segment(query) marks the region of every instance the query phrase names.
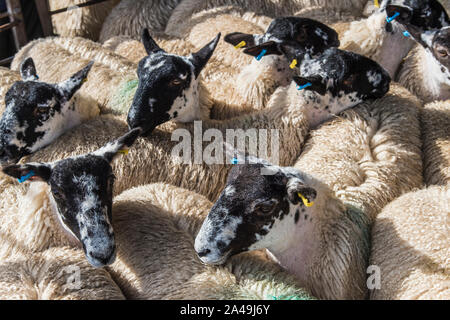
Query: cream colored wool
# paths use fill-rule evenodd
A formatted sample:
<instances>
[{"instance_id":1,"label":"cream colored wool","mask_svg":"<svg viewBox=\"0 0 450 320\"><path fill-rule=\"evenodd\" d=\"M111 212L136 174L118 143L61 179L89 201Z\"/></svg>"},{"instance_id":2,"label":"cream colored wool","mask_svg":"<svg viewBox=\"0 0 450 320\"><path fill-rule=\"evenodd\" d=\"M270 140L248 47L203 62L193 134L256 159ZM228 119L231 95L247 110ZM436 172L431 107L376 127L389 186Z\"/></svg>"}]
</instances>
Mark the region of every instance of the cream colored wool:
<instances>
[{"instance_id":1,"label":"cream colored wool","mask_svg":"<svg viewBox=\"0 0 450 320\"><path fill-rule=\"evenodd\" d=\"M103 44L104 48L111 50L120 55L137 64L137 63L148 55L141 41L136 40L128 36L117 36L110 39ZM187 56L197 49L187 41L182 39L178 39L167 37L158 37L157 35L154 39L162 49L173 54ZM205 38L200 40L200 43L204 44ZM210 62L207 63L207 68ZM203 70L202 75L205 74Z\"/></svg>"},{"instance_id":2,"label":"cream colored wool","mask_svg":"<svg viewBox=\"0 0 450 320\"><path fill-rule=\"evenodd\" d=\"M424 173L424 178L426 186L439 185L449 185L450 181L450 101L446 101L430 103L425 106L421 113L421 120L423 143Z\"/></svg>"},{"instance_id":3,"label":"cream colored wool","mask_svg":"<svg viewBox=\"0 0 450 320\"><path fill-rule=\"evenodd\" d=\"M125 35L135 38L140 37L143 29L147 27L152 35L163 34L168 20L173 10L181 0L121 0L119 4L113 9L106 19L102 27L99 40L102 43L115 36Z\"/></svg>"},{"instance_id":4,"label":"cream colored wool","mask_svg":"<svg viewBox=\"0 0 450 320\"><path fill-rule=\"evenodd\" d=\"M68 78L74 73L84 67L92 60L95 62L88 76L87 81L75 95L87 99L96 101L102 112L127 113L131 101L119 104L115 98L120 87L125 85L129 81L137 79L136 71L137 67L135 64L96 43L86 39L80 38L67 38L59 37L57 38L47 38L33 41L19 51L16 55L11 66L12 70L19 70L21 64L27 57L32 57L36 66L40 79L47 82L59 82Z\"/></svg>"},{"instance_id":5,"label":"cream colored wool","mask_svg":"<svg viewBox=\"0 0 450 320\"><path fill-rule=\"evenodd\" d=\"M77 5L87 2L89 0L49 0L49 6L52 11L65 8L74 8L66 12L63 12L52 16L52 21L54 33L60 36L67 37L82 37L97 41L99 37L101 28L106 18L111 11L119 2L119 0L111 0L101 3L81 8L76 8Z\"/></svg>"},{"instance_id":6,"label":"cream colored wool","mask_svg":"<svg viewBox=\"0 0 450 320\"><path fill-rule=\"evenodd\" d=\"M311 235L318 247L310 257L309 261L303 261L305 267L303 279L299 279L302 286L311 290L312 294L319 298L337 299L364 298L367 293L365 265L368 261L369 247L363 240L368 239L371 224L384 206L402 194L422 186L422 167L419 116L420 101L405 89L395 84L391 84L391 90L385 97L371 102L365 102L351 110L343 112L335 119L312 131L309 138L295 167L327 185L336 196L341 206L335 205L326 210L318 210L316 217L313 213L312 224L319 230ZM326 219L326 223L320 224L319 219Z\"/></svg>"},{"instance_id":7,"label":"cream colored wool","mask_svg":"<svg viewBox=\"0 0 450 320\"><path fill-rule=\"evenodd\" d=\"M54 248L35 254L13 256L0 262L0 300L114 300L123 300L124 296L107 271L90 266L86 260L82 251L65 247L63 248Z\"/></svg>"},{"instance_id":8,"label":"cream colored wool","mask_svg":"<svg viewBox=\"0 0 450 320\"><path fill-rule=\"evenodd\" d=\"M449 231L450 193L449 185L445 187L436 186L406 194L386 206L378 216L372 231L372 247L370 264L379 267L381 282L379 288L371 291L370 299L423 300L435 299L450 300L450 260L449 251L450 235Z\"/></svg>"},{"instance_id":9,"label":"cream colored wool","mask_svg":"<svg viewBox=\"0 0 450 320\"><path fill-rule=\"evenodd\" d=\"M113 222L118 249L116 262L107 268L128 299L252 299L312 299L305 291L296 285L294 278L281 270L275 263L271 262L261 253L246 254L233 258L224 267L213 267L202 264L194 249L194 241L204 219L212 207L212 203L205 198L192 192L165 184L154 184L131 189L115 198L113 210Z\"/></svg>"},{"instance_id":10,"label":"cream colored wool","mask_svg":"<svg viewBox=\"0 0 450 320\"><path fill-rule=\"evenodd\" d=\"M400 67L397 77L397 81L408 89L426 103L432 102L438 100L446 100L450 98L450 90L447 84L442 84L442 87L437 86L433 86L432 81L428 80L428 75L432 77L435 76L434 70L430 66L430 61L431 52L429 52L421 45L417 44L415 47L407 56L403 61ZM443 67L436 62L435 68Z\"/></svg>"},{"instance_id":11,"label":"cream colored wool","mask_svg":"<svg viewBox=\"0 0 450 320\"><path fill-rule=\"evenodd\" d=\"M337 23L331 26L339 33L340 45L340 49L351 51L368 57L377 62L387 70L393 80L403 59L413 47L416 43L412 40L404 37L402 29L395 21L391 24L395 32L389 33L385 31L386 17L386 13L378 10L369 17L361 20L350 22L343 22Z\"/></svg>"},{"instance_id":12,"label":"cream colored wool","mask_svg":"<svg viewBox=\"0 0 450 320\"><path fill-rule=\"evenodd\" d=\"M5 106L5 98L6 94L11 86L17 81L21 80L21 78L20 73L3 67L0 67L0 116L1 118L1 114L4 112Z\"/></svg>"},{"instance_id":13,"label":"cream colored wool","mask_svg":"<svg viewBox=\"0 0 450 320\"><path fill-rule=\"evenodd\" d=\"M176 8L173 12L167 24L166 32L169 34L179 36L186 30L186 26L190 24L190 19L197 13L206 10L213 9L219 7L233 7L233 10L227 9L230 13L232 10L234 14L243 16L245 11L247 15L246 19L251 22L257 23L260 27L265 28L267 19L264 16L273 18L283 16L291 16L305 9L313 7L319 7L323 10L327 10L332 15L340 18L339 13L347 13L356 17L360 17L368 0L270 0L256 0L252 1L240 0L213 0L209 1L199 0L183 0ZM334 19L328 19L328 23Z\"/></svg>"}]
</instances>

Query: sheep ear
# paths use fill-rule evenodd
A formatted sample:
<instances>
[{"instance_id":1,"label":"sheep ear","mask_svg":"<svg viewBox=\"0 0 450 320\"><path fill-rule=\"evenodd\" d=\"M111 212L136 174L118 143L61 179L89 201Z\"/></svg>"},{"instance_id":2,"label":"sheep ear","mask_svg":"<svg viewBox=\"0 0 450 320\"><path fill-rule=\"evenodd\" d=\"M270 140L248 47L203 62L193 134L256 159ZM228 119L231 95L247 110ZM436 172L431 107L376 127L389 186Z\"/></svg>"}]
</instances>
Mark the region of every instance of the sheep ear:
<instances>
[{"instance_id":1,"label":"sheep ear","mask_svg":"<svg viewBox=\"0 0 450 320\"><path fill-rule=\"evenodd\" d=\"M57 85L58 87L63 93L67 100L70 100L75 93L82 85L87 79L87 77L95 61L91 61L87 66L73 75L67 80L62 82Z\"/></svg>"},{"instance_id":2,"label":"sheep ear","mask_svg":"<svg viewBox=\"0 0 450 320\"><path fill-rule=\"evenodd\" d=\"M294 204L296 204L303 201L302 196L306 199L308 203L313 203L317 196L317 191L313 188L309 187L305 185L304 181L303 181L297 177L292 177L287 182L287 194L290 201Z\"/></svg>"},{"instance_id":3,"label":"sheep ear","mask_svg":"<svg viewBox=\"0 0 450 320\"><path fill-rule=\"evenodd\" d=\"M325 95L327 88L325 84L324 85L323 80L320 76L308 77L301 77L295 76L294 75L293 80L299 87L299 89L313 91L318 93L321 95Z\"/></svg>"},{"instance_id":4,"label":"sheep ear","mask_svg":"<svg viewBox=\"0 0 450 320\"><path fill-rule=\"evenodd\" d=\"M21 76L24 81L34 81L38 80L38 78L35 66L33 59L30 57L23 61L20 68L20 72Z\"/></svg>"},{"instance_id":5,"label":"sheep ear","mask_svg":"<svg viewBox=\"0 0 450 320\"><path fill-rule=\"evenodd\" d=\"M243 41L246 43L239 47L241 48L245 48L252 47L255 45L255 36L251 34L247 34L238 32L228 34L224 37L224 41L234 46L236 46L242 42Z\"/></svg>"},{"instance_id":6,"label":"sheep ear","mask_svg":"<svg viewBox=\"0 0 450 320\"><path fill-rule=\"evenodd\" d=\"M277 43L273 41L270 41L259 45L248 48L247 48L243 51L244 53L252 56L257 57L265 50L264 56L265 55L274 55L272 54L278 55L282 55L283 53L280 49L278 43Z\"/></svg>"},{"instance_id":7,"label":"sheep ear","mask_svg":"<svg viewBox=\"0 0 450 320\"><path fill-rule=\"evenodd\" d=\"M42 181L47 182L50 178L52 171L50 165L41 163L27 163L29 164L17 165L11 165L4 168L2 170L4 173L15 178L19 179L19 182L32 181Z\"/></svg>"},{"instance_id":8,"label":"sheep ear","mask_svg":"<svg viewBox=\"0 0 450 320\"><path fill-rule=\"evenodd\" d=\"M142 41L145 49L148 55L161 51L165 51L162 49L161 49L151 36L147 28L143 30L142 35Z\"/></svg>"},{"instance_id":9,"label":"sheep ear","mask_svg":"<svg viewBox=\"0 0 450 320\"><path fill-rule=\"evenodd\" d=\"M120 154L124 154L124 155L128 154L128 149L133 145L136 140L142 133L142 128L136 128L131 130L121 137L114 141L109 143L103 147L92 153L93 155L98 156L105 158L110 163L116 156Z\"/></svg>"},{"instance_id":10,"label":"sheep ear","mask_svg":"<svg viewBox=\"0 0 450 320\"><path fill-rule=\"evenodd\" d=\"M408 23L411 21L413 14L413 8L403 5L394 5L390 4L386 6L386 11L387 17L391 17L398 13L399 14L397 18L395 20L403 24Z\"/></svg>"},{"instance_id":11,"label":"sheep ear","mask_svg":"<svg viewBox=\"0 0 450 320\"><path fill-rule=\"evenodd\" d=\"M198 76L211 57L212 56L221 36L220 32L214 39L201 49L197 52L192 54L189 58L189 59L194 66L194 72L196 77L199 77Z\"/></svg>"}]
</instances>

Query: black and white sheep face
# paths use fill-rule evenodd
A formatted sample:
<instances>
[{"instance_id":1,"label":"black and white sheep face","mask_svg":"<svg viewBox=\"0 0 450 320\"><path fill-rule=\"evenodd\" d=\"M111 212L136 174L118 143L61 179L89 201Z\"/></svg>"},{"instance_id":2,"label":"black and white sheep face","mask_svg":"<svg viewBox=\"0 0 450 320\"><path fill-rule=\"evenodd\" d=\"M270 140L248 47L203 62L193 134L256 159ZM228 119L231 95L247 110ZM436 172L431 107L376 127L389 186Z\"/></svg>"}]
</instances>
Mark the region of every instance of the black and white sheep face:
<instances>
[{"instance_id":1,"label":"black and white sheep face","mask_svg":"<svg viewBox=\"0 0 450 320\"><path fill-rule=\"evenodd\" d=\"M110 163L120 151L131 146L140 133L141 129L135 129L117 140L92 153L76 157L69 158L52 163L30 163L22 165L12 165L4 168L3 172L18 179L34 181L43 181L49 184L59 220L66 231L81 242L83 249L88 260L94 267L102 267L110 264L114 261L116 250L113 229L111 224L112 218L112 201L114 177Z\"/></svg>"},{"instance_id":2,"label":"black and white sheep face","mask_svg":"<svg viewBox=\"0 0 450 320\"><path fill-rule=\"evenodd\" d=\"M441 73L448 74L450 71L450 27L445 27L435 33L432 40L430 47L432 53L439 63L445 69L441 69ZM448 82L449 78L447 78L445 82Z\"/></svg>"},{"instance_id":3,"label":"black and white sheep face","mask_svg":"<svg viewBox=\"0 0 450 320\"><path fill-rule=\"evenodd\" d=\"M317 124L324 122L320 119L327 119L330 115L337 114L358 104L365 100L379 98L383 96L388 92L391 80L389 75L379 64L372 60L363 56L350 52L341 50L334 48L330 48L323 53L320 57L316 58L305 57L298 67L300 76L293 77L296 84L300 86L308 85L300 93L305 101L305 104L311 108L313 118L311 122Z\"/></svg>"},{"instance_id":4,"label":"black and white sheep face","mask_svg":"<svg viewBox=\"0 0 450 320\"><path fill-rule=\"evenodd\" d=\"M149 55L140 61L138 68L139 85L129 111L127 120L130 128L141 127L147 132L151 132L157 126L170 120L175 120L181 122L190 122L200 118L198 103L199 96L198 89L199 74L212 55L220 38L220 34L212 41L199 51L186 57L169 54L162 50L150 36L146 29L143 34L143 43Z\"/></svg>"},{"instance_id":5,"label":"black and white sheep face","mask_svg":"<svg viewBox=\"0 0 450 320\"><path fill-rule=\"evenodd\" d=\"M80 122L80 118L75 109L74 104L70 101L75 92L79 89L86 78L92 66L92 62L69 79L59 84L50 84L38 81L35 66L32 59L28 58L21 64L21 74L23 81L15 82L7 93L5 98L6 108L0 120L0 164L16 162L22 157L32 153L51 143L68 128Z\"/></svg>"},{"instance_id":6,"label":"black and white sheep face","mask_svg":"<svg viewBox=\"0 0 450 320\"><path fill-rule=\"evenodd\" d=\"M316 198L317 194L316 190L307 186L301 173L293 168L283 168L264 163L257 164L244 164L234 166L229 175L226 187L212 208L204 222L195 241L195 249L199 257L204 263L218 265L225 263L228 257L245 251L284 246L295 230L299 222L300 212L310 210L306 207L299 194L306 198L310 203ZM261 174L269 171L273 174Z\"/></svg>"},{"instance_id":7,"label":"black and white sheep face","mask_svg":"<svg viewBox=\"0 0 450 320\"><path fill-rule=\"evenodd\" d=\"M281 17L273 20L269 26L265 34L260 35L256 34L232 33L227 35L224 40L229 43L235 46L245 40L244 53L254 56L260 55L262 50L266 50L265 55L284 55L283 45L288 45L301 47L305 53L314 56L321 53L326 49L332 47L338 47L340 43L337 32L333 29L320 22L308 18L292 17Z\"/></svg>"},{"instance_id":8,"label":"black and white sheep face","mask_svg":"<svg viewBox=\"0 0 450 320\"><path fill-rule=\"evenodd\" d=\"M383 3L382 8L386 8L386 13L388 17L392 17L397 14L399 14L395 20L405 26L412 36L417 40L416 36L423 32L435 29L440 29L447 26L450 26L450 20L446 11L442 5L436 0L388 0Z\"/></svg>"}]
</instances>

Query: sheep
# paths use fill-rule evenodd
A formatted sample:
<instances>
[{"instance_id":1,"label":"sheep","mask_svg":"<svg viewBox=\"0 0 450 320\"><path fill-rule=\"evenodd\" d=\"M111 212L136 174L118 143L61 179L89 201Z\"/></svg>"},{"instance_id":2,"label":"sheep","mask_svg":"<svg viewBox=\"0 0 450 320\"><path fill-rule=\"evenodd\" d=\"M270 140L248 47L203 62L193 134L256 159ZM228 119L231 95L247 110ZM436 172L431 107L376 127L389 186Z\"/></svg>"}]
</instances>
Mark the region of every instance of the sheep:
<instances>
[{"instance_id":1,"label":"sheep","mask_svg":"<svg viewBox=\"0 0 450 320\"><path fill-rule=\"evenodd\" d=\"M6 107L0 119L0 164L16 162L23 156L34 152L48 145L63 133L81 123L100 114L96 104L79 97L76 93L85 81L92 66L92 62L64 81L54 84L38 81L37 71L32 58L28 58L22 64L20 70L21 80L14 82L5 95L5 101ZM16 76L7 78L6 82Z\"/></svg>"},{"instance_id":2,"label":"sheep","mask_svg":"<svg viewBox=\"0 0 450 320\"><path fill-rule=\"evenodd\" d=\"M194 0L184 0L174 9L165 29L166 33L173 36L182 37L189 28L189 25L195 25L197 17L209 12L219 11L241 17L248 21L256 24L263 29L267 27L268 19L277 17L301 14L303 9L314 7L319 11L327 9L330 14L327 21L321 21L327 23L339 21L342 18L340 14L345 12L357 17L361 16L363 9L368 0L348 0L344 1L340 0L329 1L319 0L300 0L296 1L286 0L266 0L254 1L232 0L216 0L212 1ZM308 17L306 14L302 17Z\"/></svg>"},{"instance_id":3,"label":"sheep","mask_svg":"<svg viewBox=\"0 0 450 320\"><path fill-rule=\"evenodd\" d=\"M188 39L194 44L218 30L230 33L223 39L233 46L226 44L219 44L211 61L204 70L204 81L206 88L210 91L212 98L216 103L211 110L211 119L226 119L256 110L265 108L270 97L277 87L290 85L293 74L292 68L288 68L292 61L287 61L285 55L276 48L265 47L246 56L241 56L233 47L244 42L244 53L248 53L248 49L272 40L273 47L288 44L295 44L309 50L311 57L316 57L329 47L337 47L339 43L336 32L320 22L305 18L289 17L283 17L275 19L271 22L265 33L254 25L228 15L218 15L196 25L191 31ZM268 52L260 59L252 59L251 56L258 57L263 48ZM240 32L231 32L237 30Z\"/></svg>"},{"instance_id":4,"label":"sheep","mask_svg":"<svg viewBox=\"0 0 450 320\"><path fill-rule=\"evenodd\" d=\"M424 178L425 186L440 185L448 185L450 181L450 106L448 101L443 102L436 102L427 104L421 112L421 122L423 141Z\"/></svg>"},{"instance_id":5,"label":"sheep","mask_svg":"<svg viewBox=\"0 0 450 320\"><path fill-rule=\"evenodd\" d=\"M275 166L265 161L257 160L248 165L236 165L229 174L227 184L207 217L195 242L196 251L204 263L217 264L225 262L227 258L240 252L267 248L275 261L296 276L302 286L319 299L363 299L367 296L366 275L370 252L370 228L377 215L385 205L402 194L422 186L422 167L419 117L420 101L405 89L393 84L390 93L384 97L371 102L364 102L351 110L343 112L338 118L319 127L311 132L299 158L292 168ZM272 174L262 174L261 167Z\"/></svg>"},{"instance_id":6,"label":"sheep","mask_svg":"<svg viewBox=\"0 0 450 320\"><path fill-rule=\"evenodd\" d=\"M138 37L143 29L147 28L151 30L153 34L163 35L166 24L174 8L178 5L181 0L121 0L119 4L113 8L111 12L107 17L103 25L100 33L99 42L103 43L113 37L123 35L134 37Z\"/></svg>"},{"instance_id":7,"label":"sheep","mask_svg":"<svg viewBox=\"0 0 450 320\"><path fill-rule=\"evenodd\" d=\"M54 31L57 35L65 37L83 37L95 41L99 39L101 28L106 18L113 8L120 0L112 0L97 4L81 8L77 6L88 1L86 0L50 0L48 3L51 11L53 11L64 8L69 8L69 10L52 16L52 22Z\"/></svg>"},{"instance_id":8,"label":"sheep","mask_svg":"<svg viewBox=\"0 0 450 320\"><path fill-rule=\"evenodd\" d=\"M113 223L117 238L118 250L116 262L107 268L111 275L128 299L187 299L192 300L203 299L312 299L307 292L296 285L296 281L260 253L236 258L223 267L210 267L205 265L198 259L193 247L194 239L202 222L212 205L207 199L193 192L166 184L152 184L128 190L115 198L113 209ZM145 234L144 239L139 235Z\"/></svg>"},{"instance_id":9,"label":"sheep","mask_svg":"<svg viewBox=\"0 0 450 320\"><path fill-rule=\"evenodd\" d=\"M279 85L288 85L291 81L293 72L287 67L288 63L279 51L272 52L258 62L256 60L239 72L239 69L249 62L248 59L239 59L239 53L229 45L219 45L215 41L213 46L219 46L218 51L203 69L203 77L199 85L204 88L201 94L201 109L198 118L210 118L222 120L264 108L270 96ZM246 43L245 48L269 40L281 43L299 42L299 45L308 48L310 54L314 57L329 47L338 45L337 35L333 30L318 22L309 19L293 18L286 17L274 20L265 34L232 33L226 36L226 41L235 45L245 39ZM148 47L146 61L150 61L156 54L164 51L149 34L148 30L144 30L142 38L144 47ZM221 16L215 18L217 29L233 30L227 17ZM194 38L188 40L197 43L210 35L199 25L200 29L193 30ZM137 42L129 42L124 44L123 50L130 52L136 52ZM180 47L180 44L174 39L162 42L163 45ZM252 28L242 21L238 26L241 31L247 31ZM109 47L115 48L120 39L116 40L112 39ZM211 23L205 21L209 26L208 30L215 34L216 29L211 27ZM166 65L173 63L170 59L166 59ZM172 57L173 53L168 53L166 57ZM290 28L295 31L286 33ZM242 64L234 61L243 60ZM142 51L142 46L137 47ZM306 39L305 33L309 33ZM230 67L231 62L234 66Z\"/></svg>"},{"instance_id":10,"label":"sheep","mask_svg":"<svg viewBox=\"0 0 450 320\"><path fill-rule=\"evenodd\" d=\"M0 300L7 300L120 300L125 299L120 289L113 281L107 271L103 269L96 269L87 264L79 250L66 247L52 248L39 253L14 256L0 262Z\"/></svg>"},{"instance_id":11,"label":"sheep","mask_svg":"<svg viewBox=\"0 0 450 320\"><path fill-rule=\"evenodd\" d=\"M376 272L371 283L373 287L370 293L370 298L378 300L393 299L406 300L439 299L446 300L450 299L448 247L449 240L448 223L450 191L448 184L447 186L435 186L405 194L385 207L375 221L372 232L372 245L370 263Z\"/></svg>"},{"instance_id":12,"label":"sheep","mask_svg":"<svg viewBox=\"0 0 450 320\"><path fill-rule=\"evenodd\" d=\"M4 113L5 107L5 103L4 101L6 94L11 86L16 82L20 80L20 73L3 67L0 67L0 114Z\"/></svg>"},{"instance_id":13,"label":"sheep","mask_svg":"<svg viewBox=\"0 0 450 320\"><path fill-rule=\"evenodd\" d=\"M2 170L5 174L18 179L20 183L28 180L32 182L30 188L11 186L2 190L1 215L0 214L2 242L0 249L2 258L24 253L37 253L53 247L72 246L77 245L82 247L86 257L90 264L95 267L101 267L113 263L116 253L116 248L113 229L111 224L112 196L113 191L114 175L110 164L116 156L123 152L132 145L141 132L141 129L134 129L115 140L92 152L77 156L64 158L53 162L33 162L6 166ZM21 212L20 216L14 213Z\"/></svg>"},{"instance_id":14,"label":"sheep","mask_svg":"<svg viewBox=\"0 0 450 320\"><path fill-rule=\"evenodd\" d=\"M415 38L420 39L418 44L403 61L397 78L398 82L415 94L426 103L432 102L438 100L446 100L450 98L450 64L449 60L450 48L448 42L450 38L450 26L433 31L427 31L420 34L410 32Z\"/></svg>"},{"instance_id":15,"label":"sheep","mask_svg":"<svg viewBox=\"0 0 450 320\"><path fill-rule=\"evenodd\" d=\"M129 106L129 101L123 101L117 97L121 88L125 86L131 81L136 80L136 65L124 58L112 52L101 47L101 45L86 39L78 38L51 37L32 41L24 47L16 54L11 66L11 70L19 70L21 64L27 57L32 57L37 67L40 71L40 78L45 81L58 82L64 79L91 61L96 61L86 83L78 94L95 101L99 104L102 113L109 112L123 113L127 111Z\"/></svg>"},{"instance_id":16,"label":"sheep","mask_svg":"<svg viewBox=\"0 0 450 320\"><path fill-rule=\"evenodd\" d=\"M400 64L414 46L414 41L403 34L405 29L400 22L409 21L421 30L429 30L438 26L442 27L448 25L449 21L448 17L445 11L436 0L416 1L412 2L407 0L388 1L386 0L381 3L381 8L367 18L349 23L338 23L331 26L340 34L341 48L362 54L378 62L389 72L390 75L394 80ZM393 17L395 13L402 13L391 23L387 23L386 18ZM420 17L429 13L429 9L433 18L431 21Z\"/></svg>"},{"instance_id":17,"label":"sheep","mask_svg":"<svg viewBox=\"0 0 450 320\"><path fill-rule=\"evenodd\" d=\"M195 191L211 200L215 199L220 192L230 166L221 164L213 159L207 162L198 159L198 150L203 156L202 142L204 134L205 145L211 151L212 145L206 142L219 133L224 137L233 138L233 133L239 137L256 133L261 142L260 152L265 152L271 146L270 156L277 154L276 141L280 141L279 162L283 165L293 164L298 157L309 127L305 109L325 108L338 112L338 107L344 110L357 104L362 100L384 94L389 79L383 78L384 73L378 65L373 65L362 57L357 58L351 54L340 53L346 58L336 60L330 59L323 65L324 70L337 68L343 61L346 69L342 74L331 74L323 79L319 75L308 78L295 78L302 84L309 81L315 84L303 91L297 90L296 83L291 84L287 94L281 92L273 102L265 110L225 121L206 121L190 123L181 123L169 122L166 127L156 129L149 135L154 123L149 125L145 120L150 117L143 111L151 109L143 102L136 104L141 108L142 118L132 118L129 126L133 128L142 126L147 136L138 139L130 155L121 159L115 165L116 177L115 192L119 193L134 186L157 182L164 182ZM82 125L65 135L46 149L23 159L30 162L51 161L93 151L114 137L118 137L126 131L128 126L121 117L108 115L100 117ZM380 79L379 87L373 87L368 79L351 76L356 66L361 70L363 75L372 71L374 76L379 75ZM323 93L325 83L330 85ZM325 112L324 118L333 116ZM263 144L267 137L267 149ZM159 118L157 113L150 118ZM315 94L316 90L322 94Z\"/></svg>"}]
</instances>

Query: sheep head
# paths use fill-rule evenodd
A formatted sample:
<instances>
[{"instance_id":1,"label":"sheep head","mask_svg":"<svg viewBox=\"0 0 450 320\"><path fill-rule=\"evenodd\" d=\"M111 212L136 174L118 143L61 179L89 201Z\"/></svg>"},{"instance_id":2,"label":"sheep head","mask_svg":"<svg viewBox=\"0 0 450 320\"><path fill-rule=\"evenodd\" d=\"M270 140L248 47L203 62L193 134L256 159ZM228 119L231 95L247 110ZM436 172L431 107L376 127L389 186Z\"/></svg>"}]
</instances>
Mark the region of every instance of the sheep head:
<instances>
[{"instance_id":1,"label":"sheep head","mask_svg":"<svg viewBox=\"0 0 450 320\"><path fill-rule=\"evenodd\" d=\"M314 56L321 53L328 48L333 47L338 47L340 44L337 32L333 29L320 22L308 18L292 17L281 17L273 20L265 33L261 35L257 34L246 34L237 32L226 35L224 39L227 42L235 46L239 45L243 40L246 44L239 47L244 49L244 53L257 57L264 48L266 52L265 55L284 55L283 45L289 45L302 48L304 52ZM258 47L259 50L245 50L253 47ZM260 47L263 43L263 48Z\"/></svg>"},{"instance_id":2,"label":"sheep head","mask_svg":"<svg viewBox=\"0 0 450 320\"><path fill-rule=\"evenodd\" d=\"M232 169L227 180L227 185L212 208L204 222L195 240L195 249L199 257L204 263L218 265L225 263L230 256L247 251L288 246L299 221L300 211L304 212L314 210L313 203L320 194L309 182L310 178L293 168L282 168L263 161L256 163L235 165Z\"/></svg>"},{"instance_id":3,"label":"sheep head","mask_svg":"<svg viewBox=\"0 0 450 320\"><path fill-rule=\"evenodd\" d=\"M114 262L116 250L113 229L111 224L112 218L112 201L114 177L110 163L116 155L132 145L142 130L138 128L129 132L115 141L94 152L80 156L68 158L52 163L31 163L16 165L11 165L3 168L3 172L24 182L24 180L45 182L50 186L51 198L56 205L56 212L60 222L66 231L81 243L88 261L95 267L102 267Z\"/></svg>"},{"instance_id":4,"label":"sheep head","mask_svg":"<svg viewBox=\"0 0 450 320\"><path fill-rule=\"evenodd\" d=\"M161 49L151 37L148 30L144 30L142 39L148 55L138 63L138 72L139 84L129 111L127 121L130 128L141 127L148 133L152 131L157 126L170 120L175 120L181 122L189 122L199 118L198 102L199 98L198 85L198 76L212 55L220 38L220 34L199 51L186 57L170 54Z\"/></svg>"},{"instance_id":5,"label":"sheep head","mask_svg":"<svg viewBox=\"0 0 450 320\"><path fill-rule=\"evenodd\" d=\"M70 100L86 79L94 62L89 63L86 67L76 73L69 79L57 84L51 84L39 81L32 58L28 58L21 64L21 71L22 81L15 82L8 91L5 97L6 108L0 120L0 164L14 163L24 156L32 153L51 143L64 132L69 124L75 122L74 107Z\"/></svg>"}]
</instances>

